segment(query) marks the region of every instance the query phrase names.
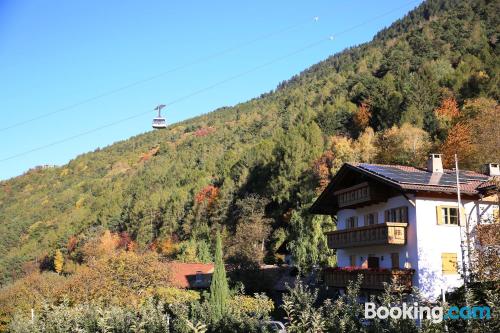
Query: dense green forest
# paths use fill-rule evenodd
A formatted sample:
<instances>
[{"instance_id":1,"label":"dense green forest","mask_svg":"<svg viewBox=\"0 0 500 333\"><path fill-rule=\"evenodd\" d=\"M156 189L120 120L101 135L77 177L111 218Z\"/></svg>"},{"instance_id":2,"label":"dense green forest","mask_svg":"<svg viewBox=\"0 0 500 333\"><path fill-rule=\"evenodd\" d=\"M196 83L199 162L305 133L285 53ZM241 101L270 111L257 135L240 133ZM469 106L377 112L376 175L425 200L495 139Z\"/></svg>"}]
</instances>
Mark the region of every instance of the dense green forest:
<instances>
[{"instance_id":1,"label":"dense green forest","mask_svg":"<svg viewBox=\"0 0 500 333\"><path fill-rule=\"evenodd\" d=\"M499 62L497 44L499 36L499 1L428 0L389 27L379 32L371 41L336 54L279 85L275 90L243 103L171 125L165 130L148 132L77 157L64 166L32 169L21 176L0 182L0 285L5 285L36 270L55 270L53 257L59 251L65 261L78 265L83 263L83 249L86 241L109 229L135 248L151 250L163 258L187 261L213 262L214 236L218 229L223 233L225 261L237 267L280 262L283 258L276 250L284 244L295 256L300 268L306 270L318 263L334 263L334 258L326 248L323 232L336 226L331 217L315 217L307 214L307 208L343 162L352 161L420 165L429 151L441 151L448 158L457 151L463 167L478 169L482 163L499 160ZM65 265L66 274L72 274L71 265Z\"/></svg>"}]
</instances>

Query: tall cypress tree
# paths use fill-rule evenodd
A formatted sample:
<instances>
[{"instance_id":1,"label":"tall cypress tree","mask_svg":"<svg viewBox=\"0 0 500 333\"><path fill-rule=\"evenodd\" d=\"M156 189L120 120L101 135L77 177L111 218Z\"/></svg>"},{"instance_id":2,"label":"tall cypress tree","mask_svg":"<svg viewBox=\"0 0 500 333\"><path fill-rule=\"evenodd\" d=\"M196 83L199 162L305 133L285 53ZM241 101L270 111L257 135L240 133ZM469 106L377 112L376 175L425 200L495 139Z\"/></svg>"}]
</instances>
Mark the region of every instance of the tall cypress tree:
<instances>
[{"instance_id":1,"label":"tall cypress tree","mask_svg":"<svg viewBox=\"0 0 500 333\"><path fill-rule=\"evenodd\" d=\"M226 274L225 268L222 255L222 243L221 236L218 231L216 237L215 260L215 266L210 288L210 303L212 308L212 312L213 318L217 321L221 319L224 314L226 310L226 306L229 293L229 289Z\"/></svg>"}]
</instances>

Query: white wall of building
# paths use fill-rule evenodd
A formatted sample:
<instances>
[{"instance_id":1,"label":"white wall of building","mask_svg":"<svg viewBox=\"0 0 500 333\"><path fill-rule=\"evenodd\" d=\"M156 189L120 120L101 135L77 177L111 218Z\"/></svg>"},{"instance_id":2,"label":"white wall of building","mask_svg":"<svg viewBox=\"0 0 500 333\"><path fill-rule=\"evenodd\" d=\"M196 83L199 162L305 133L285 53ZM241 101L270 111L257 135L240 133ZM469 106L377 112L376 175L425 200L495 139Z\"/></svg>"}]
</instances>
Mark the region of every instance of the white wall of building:
<instances>
[{"instance_id":1,"label":"white wall of building","mask_svg":"<svg viewBox=\"0 0 500 333\"><path fill-rule=\"evenodd\" d=\"M425 297L432 298L441 294L441 289L450 290L461 285L462 281L459 273L442 275L442 253L456 253L459 267L462 267L461 260L461 246L460 227L456 225L437 225L437 218L436 207L441 205L456 206L456 200L451 200L417 197L416 201L417 223L417 239L418 267L417 271L419 288Z\"/></svg>"},{"instance_id":2,"label":"white wall of building","mask_svg":"<svg viewBox=\"0 0 500 333\"><path fill-rule=\"evenodd\" d=\"M413 280L413 285L419 288L425 297L432 299L440 295L441 289L450 290L461 285L463 281L460 274L461 266L461 227L453 225L437 225L436 205L457 206L456 200L419 197L410 196L409 199L414 202L415 207L403 196L395 196L386 202L355 209L344 209L339 211L337 215L338 223L338 230L345 229L347 218L354 216L358 216L358 226L364 226L364 215L373 212L378 212L378 223L384 223L384 210L404 206L408 207L408 215L407 240L406 244L401 246L395 245L360 247L341 249L337 250L337 256L338 266L343 267L350 265L350 255L356 255L356 266L361 266L362 262L371 254L379 257L381 268L391 268L391 253L399 253L399 265L402 269L407 264L416 271ZM492 203L483 203L464 201L466 215L470 222L471 231L475 226L477 220L491 220L493 216L493 209L499 207ZM442 274L442 253L456 253L459 267L459 274Z\"/></svg>"},{"instance_id":3,"label":"white wall of building","mask_svg":"<svg viewBox=\"0 0 500 333\"><path fill-rule=\"evenodd\" d=\"M380 268L392 268L391 253L399 253L399 267L402 268L409 264L410 267L416 269L418 262L416 236L415 209L409 201L403 196L397 196L391 198L386 202L354 209L348 209L340 210L337 215L338 221L338 230L346 229L346 221L349 217L358 216L358 226L364 226L364 216L367 214L377 212L378 216L378 223L384 223L384 214L385 210L404 206L408 207L408 212L407 243L404 245L392 245L349 248L337 250L337 258L338 266L343 267L350 265L350 255L356 255L356 266L361 266L363 261L366 260L369 254L379 257ZM418 285L418 279L414 276L414 285ZM408 198L412 200L412 195Z\"/></svg>"},{"instance_id":4,"label":"white wall of building","mask_svg":"<svg viewBox=\"0 0 500 333\"><path fill-rule=\"evenodd\" d=\"M448 206L457 206L457 200L449 199L441 199L417 197L416 201L417 223L418 265L418 272L419 288L427 297L432 298L440 295L442 289L449 291L463 284L462 273L462 251L461 240L466 240L465 225L465 220L462 226L452 225L438 225L437 220L436 207L441 205ZM484 204L472 201L464 201L465 215L469 222L470 231L472 232L477 224L478 220L482 221L491 220L493 216L493 209L497 207L495 204ZM441 253L457 253L459 273L455 274L442 274L442 262ZM471 246L474 246L474 239L471 239Z\"/></svg>"}]
</instances>

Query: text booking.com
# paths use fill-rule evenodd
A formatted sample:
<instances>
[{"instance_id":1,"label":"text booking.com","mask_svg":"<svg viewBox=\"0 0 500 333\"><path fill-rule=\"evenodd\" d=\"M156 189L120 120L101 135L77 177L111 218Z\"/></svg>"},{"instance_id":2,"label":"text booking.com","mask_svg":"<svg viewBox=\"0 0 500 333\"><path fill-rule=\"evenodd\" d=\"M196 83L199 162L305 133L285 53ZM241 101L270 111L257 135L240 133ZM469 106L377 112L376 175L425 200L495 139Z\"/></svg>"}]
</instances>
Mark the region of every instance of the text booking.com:
<instances>
[{"instance_id":1,"label":"text booking.com","mask_svg":"<svg viewBox=\"0 0 500 333\"><path fill-rule=\"evenodd\" d=\"M430 320L434 323L439 323L443 321L443 319L453 319L451 320L462 319L468 320L477 319L487 320L491 318L491 310L489 306L464 306L460 307L456 306L452 306L445 312L443 307L437 306L433 307L425 306L421 306L417 303L410 304L404 303L400 306L393 306L389 307L383 306L377 306L377 304L372 302L367 302L364 309L365 319L372 319L376 318L381 319L386 319L390 317L394 319Z\"/></svg>"}]
</instances>

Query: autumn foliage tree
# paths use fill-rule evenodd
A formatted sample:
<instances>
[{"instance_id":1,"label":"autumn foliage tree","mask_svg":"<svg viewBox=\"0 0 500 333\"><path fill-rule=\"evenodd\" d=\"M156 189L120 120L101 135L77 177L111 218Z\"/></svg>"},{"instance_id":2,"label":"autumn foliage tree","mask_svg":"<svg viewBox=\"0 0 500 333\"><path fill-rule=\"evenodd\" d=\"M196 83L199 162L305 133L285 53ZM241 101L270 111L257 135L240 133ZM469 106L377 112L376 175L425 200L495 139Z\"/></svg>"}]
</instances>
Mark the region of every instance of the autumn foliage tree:
<instances>
[{"instance_id":1,"label":"autumn foliage tree","mask_svg":"<svg viewBox=\"0 0 500 333\"><path fill-rule=\"evenodd\" d=\"M378 149L376 160L380 163L391 164L389 163L418 166L422 165L431 146L430 141L430 137L428 133L421 129L406 123L400 127L396 126L386 130L378 135L376 145Z\"/></svg>"},{"instance_id":2,"label":"autumn foliage tree","mask_svg":"<svg viewBox=\"0 0 500 333\"><path fill-rule=\"evenodd\" d=\"M500 106L497 101L487 98L478 98L465 101L462 111L465 120L470 126L470 137L475 147L473 161L476 167L482 164L492 162L497 162L500 157Z\"/></svg>"},{"instance_id":3,"label":"autumn foliage tree","mask_svg":"<svg viewBox=\"0 0 500 333\"><path fill-rule=\"evenodd\" d=\"M70 237L67 242L66 248L68 252L69 253L70 253L75 250L78 244L78 238L74 235Z\"/></svg>"},{"instance_id":4,"label":"autumn foliage tree","mask_svg":"<svg viewBox=\"0 0 500 333\"><path fill-rule=\"evenodd\" d=\"M359 161L365 163L372 163L377 155L377 147L375 146L376 138L374 131L371 127L367 127L361 134L353 144L355 153Z\"/></svg>"},{"instance_id":5,"label":"autumn foliage tree","mask_svg":"<svg viewBox=\"0 0 500 333\"><path fill-rule=\"evenodd\" d=\"M474 164L473 158L476 149L471 136L471 125L460 121L450 129L447 137L440 150L443 155L443 166L447 168L451 168L455 165L454 155L457 154L462 167L469 167Z\"/></svg>"},{"instance_id":6,"label":"autumn foliage tree","mask_svg":"<svg viewBox=\"0 0 500 333\"><path fill-rule=\"evenodd\" d=\"M235 266L239 268L250 268L259 267L263 262L265 254L265 243L270 233L272 220L265 216L265 208L269 201L255 194L253 194L244 198L237 200L236 204L237 209L235 232L229 243L228 252L230 262Z\"/></svg>"},{"instance_id":7,"label":"autumn foliage tree","mask_svg":"<svg viewBox=\"0 0 500 333\"><path fill-rule=\"evenodd\" d=\"M56 250L54 258L54 268L57 273L60 274L62 273L64 264L64 257L61 251L60 250Z\"/></svg>"},{"instance_id":8,"label":"autumn foliage tree","mask_svg":"<svg viewBox=\"0 0 500 333\"><path fill-rule=\"evenodd\" d=\"M459 110L458 105L456 101L452 96L447 98L443 99L439 107L434 110L434 113L437 120L438 128L438 133L440 137L445 137L450 129L455 125L456 119L459 115Z\"/></svg>"},{"instance_id":9,"label":"autumn foliage tree","mask_svg":"<svg viewBox=\"0 0 500 333\"><path fill-rule=\"evenodd\" d=\"M315 178L317 182L316 193L321 193L326 187L330 181L332 176L333 176L332 171L334 158L333 151L329 150L324 152L321 157L316 160L313 165L313 173Z\"/></svg>"},{"instance_id":10,"label":"autumn foliage tree","mask_svg":"<svg viewBox=\"0 0 500 333\"><path fill-rule=\"evenodd\" d=\"M158 243L157 250L160 254L167 256L170 256L176 252L177 247L173 237L167 237L163 239L160 239Z\"/></svg>"},{"instance_id":11,"label":"autumn foliage tree","mask_svg":"<svg viewBox=\"0 0 500 333\"><path fill-rule=\"evenodd\" d=\"M199 204L206 202L208 207L211 207L216 199L219 193L219 189L216 186L212 185L208 185L204 187L196 194L195 198L195 202Z\"/></svg>"},{"instance_id":12,"label":"autumn foliage tree","mask_svg":"<svg viewBox=\"0 0 500 333\"><path fill-rule=\"evenodd\" d=\"M370 107L368 103L362 102L359 106L357 111L354 115L354 122L358 130L358 131L362 132L364 129L368 127L370 122L371 116L371 112Z\"/></svg>"},{"instance_id":13,"label":"autumn foliage tree","mask_svg":"<svg viewBox=\"0 0 500 333\"><path fill-rule=\"evenodd\" d=\"M354 140L347 137L341 136L333 136L331 142L331 149L333 153L334 158L332 164L332 168L333 168L332 172L337 172L340 167L346 162L357 162L358 157L354 148Z\"/></svg>"},{"instance_id":14,"label":"autumn foliage tree","mask_svg":"<svg viewBox=\"0 0 500 333\"><path fill-rule=\"evenodd\" d=\"M458 104L454 98L453 97L449 97L444 99L441 103L441 104L435 111L436 116L443 118L452 119L458 116L459 115L459 111Z\"/></svg>"}]
</instances>

